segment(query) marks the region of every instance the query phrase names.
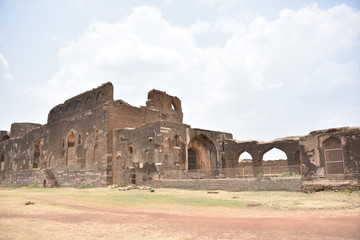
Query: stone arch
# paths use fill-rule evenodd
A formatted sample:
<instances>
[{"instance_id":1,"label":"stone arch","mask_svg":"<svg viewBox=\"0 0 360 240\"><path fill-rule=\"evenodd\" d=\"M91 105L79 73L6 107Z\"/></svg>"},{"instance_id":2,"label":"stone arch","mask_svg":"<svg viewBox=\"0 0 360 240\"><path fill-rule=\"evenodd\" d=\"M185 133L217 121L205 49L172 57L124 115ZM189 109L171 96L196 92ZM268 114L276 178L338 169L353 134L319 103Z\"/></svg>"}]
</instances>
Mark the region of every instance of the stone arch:
<instances>
[{"instance_id":1,"label":"stone arch","mask_svg":"<svg viewBox=\"0 0 360 240\"><path fill-rule=\"evenodd\" d=\"M177 111L178 109L178 108L175 102L173 101L175 100L172 100L170 106L170 107L173 111Z\"/></svg>"},{"instance_id":2,"label":"stone arch","mask_svg":"<svg viewBox=\"0 0 360 240\"><path fill-rule=\"evenodd\" d=\"M333 174L344 174L344 161L341 142L338 138L332 137L328 137L323 143L324 152L325 164L325 168L326 174L332 175Z\"/></svg>"},{"instance_id":3,"label":"stone arch","mask_svg":"<svg viewBox=\"0 0 360 240\"><path fill-rule=\"evenodd\" d=\"M190 140L188 147L188 149L192 149L197 153L196 157L197 165L197 169L217 169L218 167L218 157L217 150L214 144L209 138L202 134L201 134L197 136L196 136ZM189 158L188 161L187 167L189 167Z\"/></svg>"},{"instance_id":4,"label":"stone arch","mask_svg":"<svg viewBox=\"0 0 360 240\"><path fill-rule=\"evenodd\" d=\"M90 96L88 97L87 98L85 102L85 106L89 105L90 103L91 105L92 100Z\"/></svg>"},{"instance_id":5,"label":"stone arch","mask_svg":"<svg viewBox=\"0 0 360 240\"><path fill-rule=\"evenodd\" d=\"M71 105L72 104L68 104L65 110L65 112L67 112L72 108Z\"/></svg>"},{"instance_id":6,"label":"stone arch","mask_svg":"<svg viewBox=\"0 0 360 240\"><path fill-rule=\"evenodd\" d=\"M79 107L81 103L79 100L75 103L74 108L75 109L79 108Z\"/></svg>"},{"instance_id":7,"label":"stone arch","mask_svg":"<svg viewBox=\"0 0 360 240\"><path fill-rule=\"evenodd\" d=\"M239 163L242 162L249 162L251 163L253 159L252 155L248 152L244 150L242 151L241 151L238 153L236 158Z\"/></svg>"},{"instance_id":8,"label":"stone arch","mask_svg":"<svg viewBox=\"0 0 360 240\"><path fill-rule=\"evenodd\" d=\"M100 90L98 94L97 93L96 102L97 102L104 98L104 95Z\"/></svg>"},{"instance_id":9,"label":"stone arch","mask_svg":"<svg viewBox=\"0 0 360 240\"><path fill-rule=\"evenodd\" d=\"M271 147L264 151L262 153L260 156L260 161L278 161L283 160L287 161L288 157L285 151L284 151L280 149L275 147ZM265 159L264 157L265 155Z\"/></svg>"}]
</instances>

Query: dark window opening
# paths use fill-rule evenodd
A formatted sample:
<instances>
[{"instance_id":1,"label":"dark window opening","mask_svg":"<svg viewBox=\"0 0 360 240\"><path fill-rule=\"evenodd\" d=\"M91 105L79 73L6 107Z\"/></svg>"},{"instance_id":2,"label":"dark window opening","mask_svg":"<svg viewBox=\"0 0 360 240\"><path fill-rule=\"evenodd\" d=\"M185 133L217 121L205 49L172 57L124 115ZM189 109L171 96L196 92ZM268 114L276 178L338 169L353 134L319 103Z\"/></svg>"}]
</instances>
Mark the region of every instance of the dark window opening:
<instances>
[{"instance_id":1,"label":"dark window opening","mask_svg":"<svg viewBox=\"0 0 360 240\"><path fill-rule=\"evenodd\" d=\"M38 141L35 141L34 149L33 162L33 166L31 167L36 168L40 167L39 166L40 152L40 140L36 140Z\"/></svg>"},{"instance_id":2,"label":"dark window opening","mask_svg":"<svg viewBox=\"0 0 360 240\"><path fill-rule=\"evenodd\" d=\"M174 141L174 145L177 146L181 145L180 144L180 140L178 135L175 135Z\"/></svg>"},{"instance_id":3,"label":"dark window opening","mask_svg":"<svg viewBox=\"0 0 360 240\"><path fill-rule=\"evenodd\" d=\"M98 128L97 130L96 128L95 135L95 140L98 140L99 132Z\"/></svg>"},{"instance_id":4,"label":"dark window opening","mask_svg":"<svg viewBox=\"0 0 360 240\"><path fill-rule=\"evenodd\" d=\"M196 152L192 149L188 149L188 170L193 170L197 169L197 156Z\"/></svg>"},{"instance_id":5,"label":"dark window opening","mask_svg":"<svg viewBox=\"0 0 360 240\"><path fill-rule=\"evenodd\" d=\"M131 168L133 169L130 169L130 180L131 184L136 184L136 174L135 169Z\"/></svg>"},{"instance_id":6,"label":"dark window opening","mask_svg":"<svg viewBox=\"0 0 360 240\"><path fill-rule=\"evenodd\" d=\"M130 145L128 149L129 151L130 156L133 152L133 147L131 146Z\"/></svg>"},{"instance_id":7,"label":"dark window opening","mask_svg":"<svg viewBox=\"0 0 360 240\"><path fill-rule=\"evenodd\" d=\"M78 144L81 144L81 135L79 133L78 138Z\"/></svg>"}]
</instances>

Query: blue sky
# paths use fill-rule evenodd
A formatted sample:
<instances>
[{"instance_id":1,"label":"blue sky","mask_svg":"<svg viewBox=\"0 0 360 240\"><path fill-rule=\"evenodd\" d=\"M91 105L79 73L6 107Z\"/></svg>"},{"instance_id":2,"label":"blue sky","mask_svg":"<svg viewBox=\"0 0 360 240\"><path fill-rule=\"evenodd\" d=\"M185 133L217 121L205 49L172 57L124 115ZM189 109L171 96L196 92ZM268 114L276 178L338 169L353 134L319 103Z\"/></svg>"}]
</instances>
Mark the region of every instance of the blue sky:
<instances>
[{"instance_id":1,"label":"blue sky","mask_svg":"<svg viewBox=\"0 0 360 240\"><path fill-rule=\"evenodd\" d=\"M194 127L229 132L238 140L270 140L281 137L307 134L311 130L347 126L360 126L360 1L271 1L209 0L120 1L68 0L56 1L0 0L0 130L9 130L12 122L33 122L45 124L49 109L69 98L109 81L115 85L115 99L122 99L135 106L145 105L148 90L156 88L177 96L183 101L184 122Z\"/></svg>"}]
</instances>

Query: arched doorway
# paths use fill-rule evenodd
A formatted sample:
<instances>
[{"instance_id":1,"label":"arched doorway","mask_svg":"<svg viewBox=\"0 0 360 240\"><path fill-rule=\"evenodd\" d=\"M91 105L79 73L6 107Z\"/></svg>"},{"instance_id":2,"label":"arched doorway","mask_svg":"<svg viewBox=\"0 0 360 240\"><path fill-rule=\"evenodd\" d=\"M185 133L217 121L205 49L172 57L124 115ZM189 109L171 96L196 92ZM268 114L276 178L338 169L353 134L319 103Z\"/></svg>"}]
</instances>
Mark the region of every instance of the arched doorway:
<instances>
[{"instance_id":1,"label":"arched doorway","mask_svg":"<svg viewBox=\"0 0 360 240\"><path fill-rule=\"evenodd\" d=\"M326 139L323 144L324 146L324 153L326 170L326 174L344 174L344 162L343 158L341 141L338 139L333 137L329 137L331 138Z\"/></svg>"},{"instance_id":2,"label":"arched doorway","mask_svg":"<svg viewBox=\"0 0 360 240\"><path fill-rule=\"evenodd\" d=\"M195 150L193 149L188 149L188 170L193 170L198 169L197 156L197 154Z\"/></svg>"},{"instance_id":3,"label":"arched doorway","mask_svg":"<svg viewBox=\"0 0 360 240\"><path fill-rule=\"evenodd\" d=\"M187 164L188 170L195 169L218 169L218 161L217 150L214 144L209 138L202 134L199 135L191 139L188 146L188 160Z\"/></svg>"}]
</instances>

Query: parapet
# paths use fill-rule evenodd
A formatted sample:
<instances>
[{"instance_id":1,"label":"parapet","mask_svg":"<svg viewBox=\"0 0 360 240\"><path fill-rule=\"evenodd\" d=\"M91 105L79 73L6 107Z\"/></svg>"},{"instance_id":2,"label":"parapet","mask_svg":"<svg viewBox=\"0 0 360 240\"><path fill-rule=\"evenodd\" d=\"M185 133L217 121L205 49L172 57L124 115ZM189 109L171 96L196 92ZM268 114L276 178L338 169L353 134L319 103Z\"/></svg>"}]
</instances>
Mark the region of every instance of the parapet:
<instances>
[{"instance_id":1,"label":"parapet","mask_svg":"<svg viewBox=\"0 0 360 240\"><path fill-rule=\"evenodd\" d=\"M27 133L33 130L34 129L42 126L41 124L33 123L14 123L11 125L11 129L10 134L11 138L15 138L24 136Z\"/></svg>"},{"instance_id":2,"label":"parapet","mask_svg":"<svg viewBox=\"0 0 360 240\"><path fill-rule=\"evenodd\" d=\"M78 95L67 100L62 104L60 104L51 109L48 115L48 123L55 122L62 119L63 117L67 117L75 114L81 112L85 111L105 103L109 101L113 101L113 86L111 82L108 82L98 87L91 90Z\"/></svg>"}]
</instances>

